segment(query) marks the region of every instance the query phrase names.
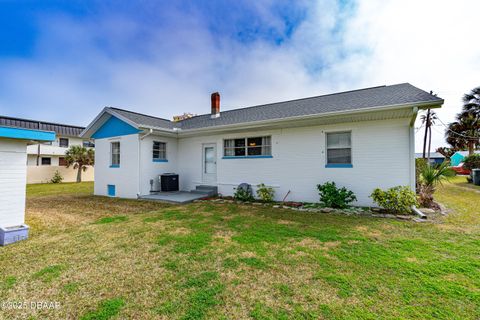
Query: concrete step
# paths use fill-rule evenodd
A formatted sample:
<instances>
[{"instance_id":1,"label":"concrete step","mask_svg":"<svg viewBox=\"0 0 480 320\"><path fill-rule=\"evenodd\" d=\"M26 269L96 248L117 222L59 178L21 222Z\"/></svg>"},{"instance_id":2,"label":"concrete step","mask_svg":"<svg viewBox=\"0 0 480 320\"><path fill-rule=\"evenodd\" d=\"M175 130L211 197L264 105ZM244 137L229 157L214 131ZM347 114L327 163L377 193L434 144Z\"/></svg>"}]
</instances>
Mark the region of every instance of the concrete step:
<instances>
[{"instance_id":1,"label":"concrete step","mask_svg":"<svg viewBox=\"0 0 480 320\"><path fill-rule=\"evenodd\" d=\"M205 194L209 196L214 196L218 194L218 187L216 186L200 185L195 187L197 188L193 190L190 191L193 193L201 194Z\"/></svg>"}]
</instances>

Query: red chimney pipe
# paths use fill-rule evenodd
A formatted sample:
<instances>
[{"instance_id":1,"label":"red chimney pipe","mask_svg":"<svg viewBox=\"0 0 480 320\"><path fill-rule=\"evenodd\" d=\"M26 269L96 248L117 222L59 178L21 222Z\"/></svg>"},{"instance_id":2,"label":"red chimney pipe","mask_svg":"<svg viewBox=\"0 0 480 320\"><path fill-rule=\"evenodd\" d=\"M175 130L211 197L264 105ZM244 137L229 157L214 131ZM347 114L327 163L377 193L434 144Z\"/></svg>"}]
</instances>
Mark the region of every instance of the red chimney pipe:
<instances>
[{"instance_id":1,"label":"red chimney pipe","mask_svg":"<svg viewBox=\"0 0 480 320\"><path fill-rule=\"evenodd\" d=\"M211 94L211 113L212 117L218 117L220 114L220 94L217 92L215 92Z\"/></svg>"}]
</instances>

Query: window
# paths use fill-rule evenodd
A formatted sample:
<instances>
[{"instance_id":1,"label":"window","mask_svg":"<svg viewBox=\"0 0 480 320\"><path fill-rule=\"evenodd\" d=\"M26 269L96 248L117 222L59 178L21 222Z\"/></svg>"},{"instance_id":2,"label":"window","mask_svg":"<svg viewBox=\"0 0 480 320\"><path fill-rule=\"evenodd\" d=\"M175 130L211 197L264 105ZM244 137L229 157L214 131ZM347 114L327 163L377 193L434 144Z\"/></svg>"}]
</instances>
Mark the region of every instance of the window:
<instances>
[{"instance_id":1,"label":"window","mask_svg":"<svg viewBox=\"0 0 480 320\"><path fill-rule=\"evenodd\" d=\"M42 157L41 160L41 164L44 165L51 165L51 158L49 157Z\"/></svg>"},{"instance_id":2,"label":"window","mask_svg":"<svg viewBox=\"0 0 480 320\"><path fill-rule=\"evenodd\" d=\"M119 167L120 165L120 142L112 142L111 145L111 167Z\"/></svg>"},{"instance_id":3,"label":"window","mask_svg":"<svg viewBox=\"0 0 480 320\"><path fill-rule=\"evenodd\" d=\"M59 166L66 166L66 161L64 157L59 157Z\"/></svg>"},{"instance_id":4,"label":"window","mask_svg":"<svg viewBox=\"0 0 480 320\"><path fill-rule=\"evenodd\" d=\"M166 147L166 143L164 142L153 141L153 160L156 161L162 161L167 160Z\"/></svg>"},{"instance_id":5,"label":"window","mask_svg":"<svg viewBox=\"0 0 480 320\"><path fill-rule=\"evenodd\" d=\"M59 146L61 147L68 148L69 144L69 139L67 138L59 138Z\"/></svg>"},{"instance_id":6,"label":"window","mask_svg":"<svg viewBox=\"0 0 480 320\"><path fill-rule=\"evenodd\" d=\"M265 136L263 137L257 137L234 139L228 139L224 140L224 157L244 157L253 156L251 157L260 156L271 156L271 136Z\"/></svg>"},{"instance_id":7,"label":"window","mask_svg":"<svg viewBox=\"0 0 480 320\"><path fill-rule=\"evenodd\" d=\"M94 148L95 146L93 142L88 140L84 140L83 143L83 147L88 148Z\"/></svg>"},{"instance_id":8,"label":"window","mask_svg":"<svg viewBox=\"0 0 480 320\"><path fill-rule=\"evenodd\" d=\"M327 151L327 165L352 165L351 142L351 132L335 132L333 133L327 133L326 137Z\"/></svg>"}]
</instances>

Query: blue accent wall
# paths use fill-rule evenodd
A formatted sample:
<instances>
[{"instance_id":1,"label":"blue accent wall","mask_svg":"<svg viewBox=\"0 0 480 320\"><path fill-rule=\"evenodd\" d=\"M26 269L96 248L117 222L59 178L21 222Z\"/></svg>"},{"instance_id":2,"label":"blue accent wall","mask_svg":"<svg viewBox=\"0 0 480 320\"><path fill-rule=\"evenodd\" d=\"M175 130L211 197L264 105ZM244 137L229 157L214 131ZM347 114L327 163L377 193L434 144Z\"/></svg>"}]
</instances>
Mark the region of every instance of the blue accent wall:
<instances>
[{"instance_id":1,"label":"blue accent wall","mask_svg":"<svg viewBox=\"0 0 480 320\"><path fill-rule=\"evenodd\" d=\"M1 126L0 129L0 138L20 139L24 140L47 141L55 141L55 132L43 131L34 130L18 128L9 127L5 127Z\"/></svg>"},{"instance_id":2,"label":"blue accent wall","mask_svg":"<svg viewBox=\"0 0 480 320\"><path fill-rule=\"evenodd\" d=\"M113 116L111 116L92 136L92 138L97 139L107 138L111 137L128 135L133 134L141 132L140 131L127 123Z\"/></svg>"}]
</instances>

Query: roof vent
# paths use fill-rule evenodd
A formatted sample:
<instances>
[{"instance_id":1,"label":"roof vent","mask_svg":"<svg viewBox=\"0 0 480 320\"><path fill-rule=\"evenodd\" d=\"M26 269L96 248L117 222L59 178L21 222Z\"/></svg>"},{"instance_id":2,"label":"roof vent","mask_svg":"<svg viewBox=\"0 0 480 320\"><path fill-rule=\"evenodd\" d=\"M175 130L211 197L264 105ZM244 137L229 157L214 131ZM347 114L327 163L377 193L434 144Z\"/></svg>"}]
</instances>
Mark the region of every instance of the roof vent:
<instances>
[{"instance_id":1,"label":"roof vent","mask_svg":"<svg viewBox=\"0 0 480 320\"><path fill-rule=\"evenodd\" d=\"M215 92L211 94L211 118L218 118L220 115L220 94L217 92Z\"/></svg>"}]
</instances>

